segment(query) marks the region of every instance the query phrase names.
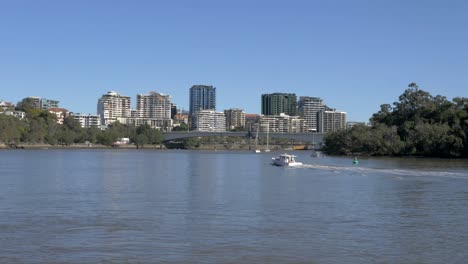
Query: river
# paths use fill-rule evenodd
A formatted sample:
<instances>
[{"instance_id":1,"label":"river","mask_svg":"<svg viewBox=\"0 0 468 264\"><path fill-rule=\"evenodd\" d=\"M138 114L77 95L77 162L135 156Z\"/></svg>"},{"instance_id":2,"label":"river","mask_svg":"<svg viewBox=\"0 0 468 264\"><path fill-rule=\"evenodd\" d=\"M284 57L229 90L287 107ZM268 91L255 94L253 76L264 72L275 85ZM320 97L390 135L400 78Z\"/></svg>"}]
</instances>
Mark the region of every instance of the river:
<instances>
[{"instance_id":1,"label":"river","mask_svg":"<svg viewBox=\"0 0 468 264\"><path fill-rule=\"evenodd\" d=\"M334 157L311 158L308 151L294 152L304 165L295 169L271 166L271 157L280 154L275 152L258 154L237 151L135 150L111 150L0 150L0 263L465 263L468 259L468 160L456 160L407 158L360 158L358 167L352 164L352 158Z\"/></svg>"}]
</instances>

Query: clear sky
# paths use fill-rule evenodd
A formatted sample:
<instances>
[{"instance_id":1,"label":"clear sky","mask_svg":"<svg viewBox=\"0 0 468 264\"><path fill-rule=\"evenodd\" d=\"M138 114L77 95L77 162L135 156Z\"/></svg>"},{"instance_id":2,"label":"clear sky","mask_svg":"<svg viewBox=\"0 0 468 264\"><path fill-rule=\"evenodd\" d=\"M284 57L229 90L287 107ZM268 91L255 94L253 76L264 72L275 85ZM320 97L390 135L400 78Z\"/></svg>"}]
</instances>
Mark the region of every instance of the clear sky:
<instances>
[{"instance_id":1,"label":"clear sky","mask_svg":"<svg viewBox=\"0 0 468 264\"><path fill-rule=\"evenodd\" d=\"M468 1L348 0L299 1L245 0L150 1L60 0L55 1L33 0L0 0L0 99L16 103L26 96L37 96L59 100L61 106L74 112L95 113L98 98L110 89L131 97L133 105L137 94L153 91L172 95L172 101L187 110L189 89L193 84L204 84L217 86L217 111L233 107L242 108L248 113L260 113L261 93L290 92L300 96L320 96L328 106L348 112L348 121L367 121L372 114L378 111L381 104L395 102L410 82L416 82L423 89L435 95L440 94L451 99L456 96L468 97Z\"/></svg>"}]
</instances>

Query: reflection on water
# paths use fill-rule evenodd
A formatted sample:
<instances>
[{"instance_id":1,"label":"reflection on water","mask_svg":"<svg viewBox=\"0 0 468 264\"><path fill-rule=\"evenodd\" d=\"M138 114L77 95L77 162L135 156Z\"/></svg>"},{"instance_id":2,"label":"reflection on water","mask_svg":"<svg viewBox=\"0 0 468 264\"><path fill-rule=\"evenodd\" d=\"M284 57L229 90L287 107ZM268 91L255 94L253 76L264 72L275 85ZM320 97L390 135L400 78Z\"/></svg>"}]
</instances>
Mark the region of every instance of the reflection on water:
<instances>
[{"instance_id":1,"label":"reflection on water","mask_svg":"<svg viewBox=\"0 0 468 264\"><path fill-rule=\"evenodd\" d=\"M80 263L113 262L172 263L397 263L463 263L468 256L465 248L468 241L466 222L468 218L468 162L461 160L416 159L361 159L358 167L351 164L352 159L332 157L312 158L305 152L297 152L298 160L305 164L299 168L287 168L272 166L270 160L275 154L253 154L249 152L156 151L112 150L38 150L34 151L0 151L0 259L2 263L49 262Z\"/></svg>"}]
</instances>

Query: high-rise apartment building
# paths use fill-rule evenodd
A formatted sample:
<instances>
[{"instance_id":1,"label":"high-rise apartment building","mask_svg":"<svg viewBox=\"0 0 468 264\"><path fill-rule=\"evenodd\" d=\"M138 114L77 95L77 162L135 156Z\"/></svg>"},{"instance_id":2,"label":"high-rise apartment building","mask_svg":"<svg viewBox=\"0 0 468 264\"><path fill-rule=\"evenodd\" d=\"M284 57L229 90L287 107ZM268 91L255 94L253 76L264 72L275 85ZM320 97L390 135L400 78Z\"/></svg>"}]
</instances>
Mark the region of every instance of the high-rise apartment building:
<instances>
[{"instance_id":1,"label":"high-rise apartment building","mask_svg":"<svg viewBox=\"0 0 468 264\"><path fill-rule=\"evenodd\" d=\"M226 119L226 129L230 130L232 129L241 128L245 128L246 119L246 115L244 111L241 109L227 109L229 110L224 110L224 112Z\"/></svg>"},{"instance_id":2,"label":"high-rise apartment building","mask_svg":"<svg viewBox=\"0 0 468 264\"><path fill-rule=\"evenodd\" d=\"M317 97L301 96L298 102L298 111L305 121L305 125L309 133L310 132L318 132L318 125L317 121L319 112L322 111L328 110L327 106L324 104L322 99Z\"/></svg>"},{"instance_id":3,"label":"high-rise apartment building","mask_svg":"<svg viewBox=\"0 0 468 264\"><path fill-rule=\"evenodd\" d=\"M279 115L283 113L287 115L294 116L296 115L297 99L295 93L274 93L272 94L262 94L261 101L262 106L261 113L264 115Z\"/></svg>"},{"instance_id":4,"label":"high-rise apartment building","mask_svg":"<svg viewBox=\"0 0 468 264\"><path fill-rule=\"evenodd\" d=\"M140 118L146 118L162 120L171 119L171 99L170 95L166 95L154 92L150 92L149 94L137 94L137 110Z\"/></svg>"},{"instance_id":5,"label":"high-rise apartment building","mask_svg":"<svg viewBox=\"0 0 468 264\"><path fill-rule=\"evenodd\" d=\"M117 93L113 91L111 91L102 96L98 101L97 106L97 113L101 119L101 125L106 126L118 120L116 118L125 118L130 117L131 112L130 110L131 98L128 96L124 96Z\"/></svg>"},{"instance_id":6,"label":"high-rise apartment building","mask_svg":"<svg viewBox=\"0 0 468 264\"><path fill-rule=\"evenodd\" d=\"M327 133L347 128L346 127L346 112L334 111L320 111L318 115L318 132L321 133Z\"/></svg>"},{"instance_id":7,"label":"high-rise apartment building","mask_svg":"<svg viewBox=\"0 0 468 264\"><path fill-rule=\"evenodd\" d=\"M190 88L190 115L194 115L198 111L207 109L216 111L216 88L212 86L200 85L195 85Z\"/></svg>"}]
</instances>

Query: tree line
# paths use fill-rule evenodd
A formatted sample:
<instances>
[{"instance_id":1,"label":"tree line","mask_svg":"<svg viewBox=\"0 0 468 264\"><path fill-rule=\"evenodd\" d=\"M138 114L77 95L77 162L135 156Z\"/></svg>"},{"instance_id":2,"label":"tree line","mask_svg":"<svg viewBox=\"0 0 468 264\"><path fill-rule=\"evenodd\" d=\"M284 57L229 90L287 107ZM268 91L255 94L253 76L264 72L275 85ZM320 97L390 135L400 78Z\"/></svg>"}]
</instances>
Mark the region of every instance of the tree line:
<instances>
[{"instance_id":1,"label":"tree line","mask_svg":"<svg viewBox=\"0 0 468 264\"><path fill-rule=\"evenodd\" d=\"M25 111L27 117L22 120L10 115L0 114L0 142L11 145L15 145L25 143L35 144L36 143L56 145L85 144L83 143L96 144L100 144L110 146L120 138L129 138L138 148L148 144L162 144L163 138L159 130L153 129L147 125L142 125L138 127L130 125L126 125L116 122L110 125L107 130L102 130L97 127L86 128L82 128L80 123L71 116L64 118L63 124L58 124L56 115L44 110L36 109L28 106L23 102L19 102L16 110Z\"/></svg>"},{"instance_id":2,"label":"tree line","mask_svg":"<svg viewBox=\"0 0 468 264\"><path fill-rule=\"evenodd\" d=\"M323 151L329 154L344 155L404 156L447 157L468 157L468 98L462 97L457 97L450 101L445 97L440 95L434 96L418 87L417 83L411 83L394 105L386 104L380 105L380 110L370 118L370 125L358 125L325 135Z\"/></svg>"}]
</instances>

